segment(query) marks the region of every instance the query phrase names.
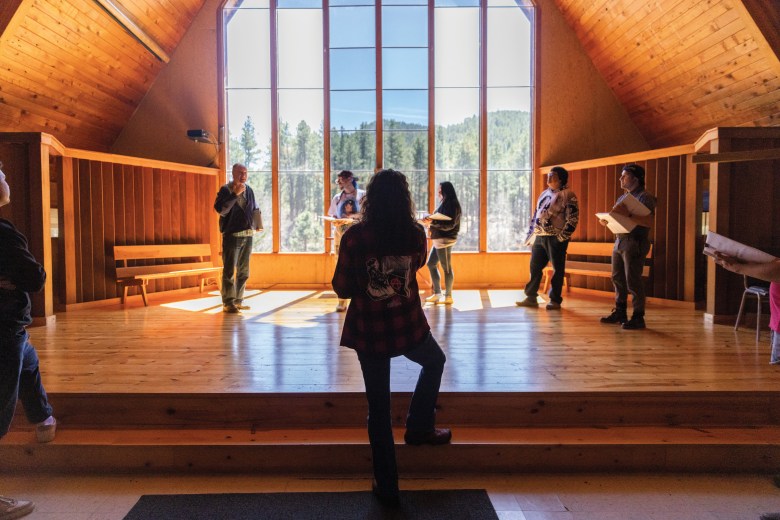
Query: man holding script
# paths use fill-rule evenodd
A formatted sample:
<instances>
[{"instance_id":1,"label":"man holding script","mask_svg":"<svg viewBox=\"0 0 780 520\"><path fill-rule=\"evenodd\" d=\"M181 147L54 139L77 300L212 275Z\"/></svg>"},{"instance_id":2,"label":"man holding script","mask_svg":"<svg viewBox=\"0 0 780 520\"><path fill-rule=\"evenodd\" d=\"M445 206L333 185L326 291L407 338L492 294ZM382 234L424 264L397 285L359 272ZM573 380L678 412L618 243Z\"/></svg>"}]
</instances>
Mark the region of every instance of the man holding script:
<instances>
[{"instance_id":1,"label":"man holding script","mask_svg":"<svg viewBox=\"0 0 780 520\"><path fill-rule=\"evenodd\" d=\"M616 238L612 256L612 280L615 290L615 307L610 315L601 318L602 323L621 324L623 329L630 330L644 329L646 325L644 320L646 299L642 276L645 260L650 249L649 232L653 222L656 203L655 197L645 190L645 169L636 164L627 164L623 169L620 178L620 187L626 192L619 197L610 212L597 214L600 223L615 233ZM629 321L627 314L628 293L632 294L633 314Z\"/></svg>"}]
</instances>

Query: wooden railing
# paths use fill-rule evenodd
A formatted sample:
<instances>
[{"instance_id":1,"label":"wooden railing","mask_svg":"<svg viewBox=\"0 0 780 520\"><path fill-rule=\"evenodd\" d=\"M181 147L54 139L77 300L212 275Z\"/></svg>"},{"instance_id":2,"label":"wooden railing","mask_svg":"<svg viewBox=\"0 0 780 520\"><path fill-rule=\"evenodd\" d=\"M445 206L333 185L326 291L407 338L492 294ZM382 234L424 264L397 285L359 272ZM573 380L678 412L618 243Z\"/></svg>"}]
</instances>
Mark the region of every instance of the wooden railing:
<instances>
[{"instance_id":1,"label":"wooden railing","mask_svg":"<svg viewBox=\"0 0 780 520\"><path fill-rule=\"evenodd\" d=\"M212 206L221 178L217 169L122 156L67 148L48 134L28 133L0 133L0 155L12 189L12 203L7 207L6 214L28 237L33 254L44 264L50 276L44 293L35 297L33 313L38 318L53 316L55 303L62 308L87 302L118 298L121 292L115 281L112 253L114 245L210 243L215 257L219 251L219 236ZM170 289L197 285L197 280L160 280L149 290Z\"/></svg>"},{"instance_id":2,"label":"wooden railing","mask_svg":"<svg viewBox=\"0 0 780 520\"><path fill-rule=\"evenodd\" d=\"M572 240L584 242L610 242L615 239L609 231L598 223L594 213L610 209L620 194L619 178L623 165L636 162L646 169L646 188L657 197L655 220L651 233L654 253L651 262L651 275L645 287L649 296L667 299L693 301L696 259L693 253L696 246L697 220L701 218L697 208L696 169L690 160L694 150L693 144L643 152L562 164L570 172L569 184L578 197L580 209L580 221ZM600 278L573 276L573 285L597 290L612 291L611 280ZM546 186L541 177L537 177L535 193L537 197ZM546 174L553 165L539 168L539 174Z\"/></svg>"}]
</instances>

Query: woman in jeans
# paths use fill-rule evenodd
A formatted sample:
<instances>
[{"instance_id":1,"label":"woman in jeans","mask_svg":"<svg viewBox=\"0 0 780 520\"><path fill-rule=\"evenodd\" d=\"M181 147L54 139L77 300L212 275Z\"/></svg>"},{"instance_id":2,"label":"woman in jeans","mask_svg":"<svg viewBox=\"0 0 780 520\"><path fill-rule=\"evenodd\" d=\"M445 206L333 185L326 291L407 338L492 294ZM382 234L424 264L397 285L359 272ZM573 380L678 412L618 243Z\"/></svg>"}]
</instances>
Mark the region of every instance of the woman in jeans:
<instances>
[{"instance_id":1,"label":"woman in jeans","mask_svg":"<svg viewBox=\"0 0 780 520\"><path fill-rule=\"evenodd\" d=\"M416 220L406 177L396 170L382 170L371 177L361 208L362 219L345 231L341 241L336 269L332 283L339 298L352 298L345 319L340 344L356 351L363 375L368 403L368 434L371 447L375 480L373 487L374 494L383 505L397 506L399 502L398 477L392 428L390 381L391 358L403 355L422 367L408 411L404 441L411 445L450 443L451 433L449 429L435 428L435 408L446 358L433 336L422 308L416 278L417 271L424 265L427 245L424 229Z\"/></svg>"},{"instance_id":2,"label":"woman in jeans","mask_svg":"<svg viewBox=\"0 0 780 520\"><path fill-rule=\"evenodd\" d=\"M427 264L431 275L433 294L426 298L426 302L448 305L453 304L452 292L454 277L451 261L451 254L459 233L461 214L461 208L454 188L451 182L446 181L439 184L438 194L441 201L435 213L447 216L450 220L442 220L427 218L423 221L429 226L432 243L432 247ZM444 273L445 291L443 298L442 294L438 267L440 263Z\"/></svg>"}]
</instances>

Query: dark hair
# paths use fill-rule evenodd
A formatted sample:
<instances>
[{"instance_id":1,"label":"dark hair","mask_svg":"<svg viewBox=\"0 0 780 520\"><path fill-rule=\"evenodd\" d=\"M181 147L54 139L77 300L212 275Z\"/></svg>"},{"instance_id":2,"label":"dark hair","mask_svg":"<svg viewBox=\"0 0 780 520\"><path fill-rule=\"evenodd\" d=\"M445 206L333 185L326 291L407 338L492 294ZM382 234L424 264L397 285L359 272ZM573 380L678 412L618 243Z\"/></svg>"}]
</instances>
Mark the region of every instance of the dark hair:
<instances>
[{"instance_id":1,"label":"dark hair","mask_svg":"<svg viewBox=\"0 0 780 520\"><path fill-rule=\"evenodd\" d=\"M405 175L398 171L390 169L383 169L373 175L368 182L366 189L366 194L362 201L362 224L372 230L379 239L377 243L377 252L381 255L399 254L407 252L418 243L417 239L421 229L415 218L415 210Z\"/></svg>"},{"instance_id":2,"label":"dark hair","mask_svg":"<svg viewBox=\"0 0 780 520\"><path fill-rule=\"evenodd\" d=\"M448 181L444 181L440 183L441 190L444 200L453 206L459 214L461 212L461 208L456 192L452 183Z\"/></svg>"},{"instance_id":3,"label":"dark hair","mask_svg":"<svg viewBox=\"0 0 780 520\"><path fill-rule=\"evenodd\" d=\"M632 174L634 177L638 179L640 187L645 188L645 171L643 167L639 165L634 163L626 164L622 169L622 171L626 171Z\"/></svg>"},{"instance_id":4,"label":"dark hair","mask_svg":"<svg viewBox=\"0 0 780 520\"><path fill-rule=\"evenodd\" d=\"M352 184L357 190L357 180L358 180L350 170L342 170L337 174L337 178L352 179Z\"/></svg>"},{"instance_id":5,"label":"dark hair","mask_svg":"<svg viewBox=\"0 0 780 520\"><path fill-rule=\"evenodd\" d=\"M561 188L565 187L568 183L569 173L566 169L560 166L552 167L550 171L555 173L560 181L561 185Z\"/></svg>"}]
</instances>

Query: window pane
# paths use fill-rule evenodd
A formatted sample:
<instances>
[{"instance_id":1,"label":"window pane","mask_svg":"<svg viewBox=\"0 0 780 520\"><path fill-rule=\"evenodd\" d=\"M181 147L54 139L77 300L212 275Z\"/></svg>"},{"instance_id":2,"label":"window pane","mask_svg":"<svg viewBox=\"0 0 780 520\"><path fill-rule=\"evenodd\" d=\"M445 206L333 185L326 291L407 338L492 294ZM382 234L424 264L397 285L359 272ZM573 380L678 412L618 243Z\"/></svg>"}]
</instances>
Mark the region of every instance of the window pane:
<instances>
[{"instance_id":1,"label":"window pane","mask_svg":"<svg viewBox=\"0 0 780 520\"><path fill-rule=\"evenodd\" d=\"M271 135L270 90L264 89L254 89L252 90L227 90L228 154L230 165L239 162L246 165L249 170L271 170Z\"/></svg>"},{"instance_id":2,"label":"window pane","mask_svg":"<svg viewBox=\"0 0 780 520\"><path fill-rule=\"evenodd\" d=\"M272 176L270 171L262 171L250 170L248 173L248 178L247 182L254 192L257 203L263 215L264 232L255 234L253 238L253 252L271 252L273 245L273 237L274 223L272 217L273 213L272 200Z\"/></svg>"},{"instance_id":3,"label":"window pane","mask_svg":"<svg viewBox=\"0 0 780 520\"><path fill-rule=\"evenodd\" d=\"M280 250L284 252L324 252L324 227L319 217L323 212L323 176L321 171L279 171L280 231L281 241Z\"/></svg>"},{"instance_id":4,"label":"window pane","mask_svg":"<svg viewBox=\"0 0 780 520\"><path fill-rule=\"evenodd\" d=\"M428 89L428 49L382 49L382 88L387 89Z\"/></svg>"},{"instance_id":5,"label":"window pane","mask_svg":"<svg viewBox=\"0 0 780 520\"><path fill-rule=\"evenodd\" d=\"M407 49L391 48L393 49L383 49L382 58L382 81L384 89L428 89L428 50L423 48Z\"/></svg>"},{"instance_id":6,"label":"window pane","mask_svg":"<svg viewBox=\"0 0 780 520\"><path fill-rule=\"evenodd\" d=\"M330 86L332 90L374 90L376 82L376 66L374 49L330 49Z\"/></svg>"},{"instance_id":7,"label":"window pane","mask_svg":"<svg viewBox=\"0 0 780 520\"><path fill-rule=\"evenodd\" d=\"M391 120L399 123L427 128L428 124L428 90L394 90L383 92L383 119L387 121Z\"/></svg>"},{"instance_id":8,"label":"window pane","mask_svg":"<svg viewBox=\"0 0 780 520\"><path fill-rule=\"evenodd\" d=\"M407 180L415 207L417 211L428 213L428 171L427 170L401 170L407 178Z\"/></svg>"},{"instance_id":9,"label":"window pane","mask_svg":"<svg viewBox=\"0 0 780 520\"><path fill-rule=\"evenodd\" d=\"M376 93L372 90L370 91L335 91L330 94L331 111L330 116L330 123L331 129L338 129L353 130L364 129L369 126L373 129L376 123Z\"/></svg>"},{"instance_id":10,"label":"window pane","mask_svg":"<svg viewBox=\"0 0 780 520\"><path fill-rule=\"evenodd\" d=\"M290 9L313 8L322 8L322 0L277 0L277 5L276 3L278 9Z\"/></svg>"},{"instance_id":11,"label":"window pane","mask_svg":"<svg viewBox=\"0 0 780 520\"><path fill-rule=\"evenodd\" d=\"M244 0L236 7L241 9L258 8L270 8L269 0Z\"/></svg>"},{"instance_id":12,"label":"window pane","mask_svg":"<svg viewBox=\"0 0 780 520\"><path fill-rule=\"evenodd\" d=\"M375 4L373 0L329 0L329 7L340 6L374 6Z\"/></svg>"},{"instance_id":13,"label":"window pane","mask_svg":"<svg viewBox=\"0 0 780 520\"><path fill-rule=\"evenodd\" d=\"M226 41L225 48L227 84L228 88L244 87L249 88L270 88L270 45L268 36L270 15L268 10L242 10L225 11L225 23Z\"/></svg>"},{"instance_id":14,"label":"window pane","mask_svg":"<svg viewBox=\"0 0 780 520\"><path fill-rule=\"evenodd\" d=\"M330 23L329 36L331 48L376 47L375 26L375 7L330 7Z\"/></svg>"},{"instance_id":15,"label":"window pane","mask_svg":"<svg viewBox=\"0 0 780 520\"><path fill-rule=\"evenodd\" d=\"M427 0L383 0L382 3L383 6L388 5L423 5L427 6L428 2Z\"/></svg>"},{"instance_id":16,"label":"window pane","mask_svg":"<svg viewBox=\"0 0 780 520\"><path fill-rule=\"evenodd\" d=\"M532 0L488 0L488 7L497 7L524 8L531 13L534 6Z\"/></svg>"},{"instance_id":17,"label":"window pane","mask_svg":"<svg viewBox=\"0 0 780 520\"><path fill-rule=\"evenodd\" d=\"M345 169L355 172L362 170L373 172L376 162L376 131L331 131L331 171L336 172Z\"/></svg>"},{"instance_id":18,"label":"window pane","mask_svg":"<svg viewBox=\"0 0 780 520\"><path fill-rule=\"evenodd\" d=\"M521 8L493 8L488 10L488 32L487 47L488 51L487 66L487 87L506 86L514 87L531 85L531 22Z\"/></svg>"},{"instance_id":19,"label":"window pane","mask_svg":"<svg viewBox=\"0 0 780 520\"><path fill-rule=\"evenodd\" d=\"M466 7L479 7L479 0L435 0L435 7L459 7L457 8Z\"/></svg>"},{"instance_id":20,"label":"window pane","mask_svg":"<svg viewBox=\"0 0 780 520\"><path fill-rule=\"evenodd\" d=\"M487 102L488 114L488 130L487 141L488 169L531 169L531 121L530 104L531 88L493 88L488 90Z\"/></svg>"},{"instance_id":21,"label":"window pane","mask_svg":"<svg viewBox=\"0 0 780 520\"><path fill-rule=\"evenodd\" d=\"M479 34L480 28L479 19L480 15L478 9L468 8L458 9L435 9L435 83L437 87L479 87Z\"/></svg>"},{"instance_id":22,"label":"window pane","mask_svg":"<svg viewBox=\"0 0 780 520\"><path fill-rule=\"evenodd\" d=\"M531 201L531 171L488 171L488 251L516 251L521 250L522 245L528 225Z\"/></svg>"},{"instance_id":23,"label":"window pane","mask_svg":"<svg viewBox=\"0 0 780 520\"><path fill-rule=\"evenodd\" d=\"M436 89L435 93L436 129L436 168L448 170L461 169L479 169L479 89Z\"/></svg>"},{"instance_id":24,"label":"window pane","mask_svg":"<svg viewBox=\"0 0 780 520\"><path fill-rule=\"evenodd\" d=\"M278 88L323 88L322 15L322 10L298 9L277 11L278 69Z\"/></svg>"},{"instance_id":25,"label":"window pane","mask_svg":"<svg viewBox=\"0 0 780 520\"><path fill-rule=\"evenodd\" d=\"M384 156L383 167L395 169L404 172L414 170L428 170L428 140L427 131L409 131L397 130L402 126L392 122L385 125L383 146Z\"/></svg>"},{"instance_id":26,"label":"window pane","mask_svg":"<svg viewBox=\"0 0 780 520\"><path fill-rule=\"evenodd\" d=\"M397 7L382 7L382 47L428 47L428 36L427 7L395 6Z\"/></svg>"},{"instance_id":27,"label":"window pane","mask_svg":"<svg viewBox=\"0 0 780 520\"><path fill-rule=\"evenodd\" d=\"M438 184L445 181L452 183L461 206L462 213L460 229L457 242L453 251L477 251L479 247L479 170L462 171L437 171L435 190L438 191Z\"/></svg>"},{"instance_id":28,"label":"window pane","mask_svg":"<svg viewBox=\"0 0 780 520\"><path fill-rule=\"evenodd\" d=\"M322 133L323 117L323 102L321 90L279 90L279 170L323 170L323 137Z\"/></svg>"}]
</instances>

